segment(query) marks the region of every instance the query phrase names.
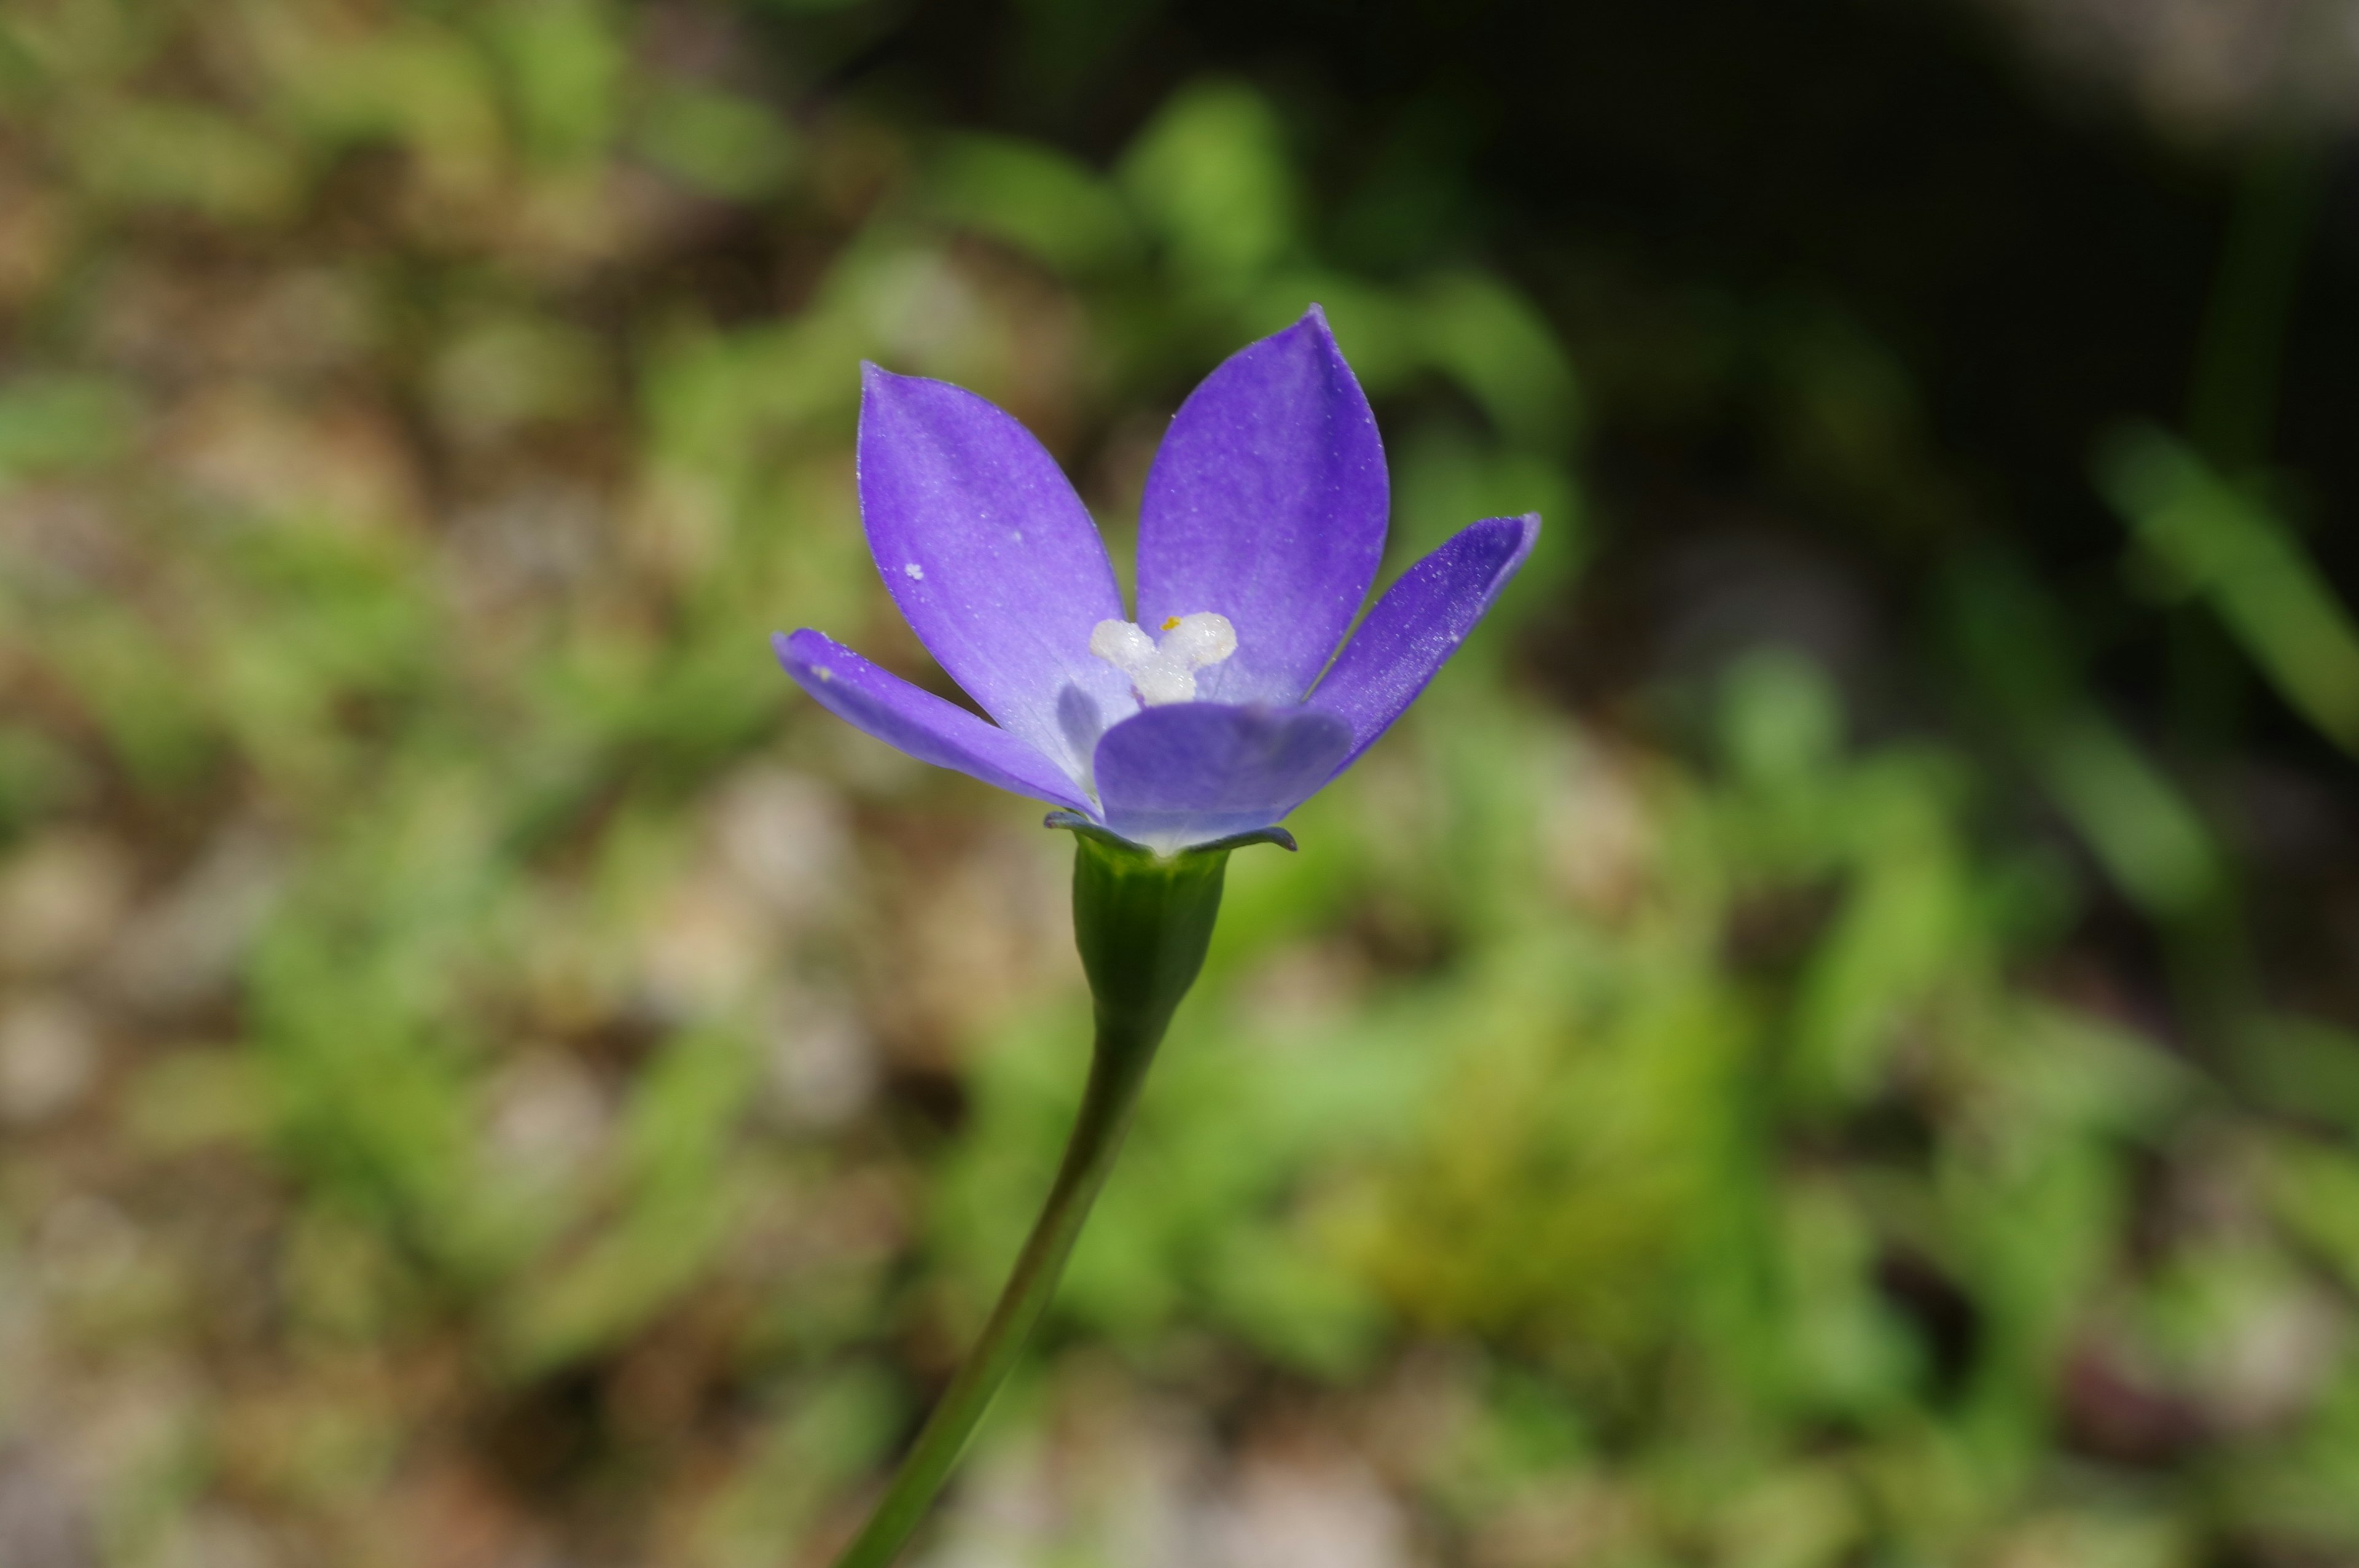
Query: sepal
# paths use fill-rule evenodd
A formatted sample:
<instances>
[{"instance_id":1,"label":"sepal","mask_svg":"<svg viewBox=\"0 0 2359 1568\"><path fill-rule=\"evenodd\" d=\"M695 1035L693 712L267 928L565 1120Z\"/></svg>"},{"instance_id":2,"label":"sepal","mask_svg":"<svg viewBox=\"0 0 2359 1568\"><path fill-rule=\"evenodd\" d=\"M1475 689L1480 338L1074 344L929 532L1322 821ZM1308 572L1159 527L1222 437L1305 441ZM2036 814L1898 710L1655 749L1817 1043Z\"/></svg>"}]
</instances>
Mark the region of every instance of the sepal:
<instances>
[{"instance_id":1,"label":"sepal","mask_svg":"<svg viewBox=\"0 0 2359 1568\"><path fill-rule=\"evenodd\" d=\"M1270 844L1290 852L1299 852L1299 844L1289 831L1277 825L1231 836L1206 844L1192 846L1169 856L1124 838L1088 817L1070 810L1058 810L1048 814L1042 826L1050 828L1070 830L1108 844L1167 859L1214 851L1224 852L1256 844Z\"/></svg>"},{"instance_id":2,"label":"sepal","mask_svg":"<svg viewBox=\"0 0 2359 1568\"><path fill-rule=\"evenodd\" d=\"M1164 856L1084 821L1077 826L1073 888L1075 943L1093 997L1099 1053L1144 1060L1159 1043L1175 1011L1201 971L1219 910L1229 849L1206 846Z\"/></svg>"}]
</instances>

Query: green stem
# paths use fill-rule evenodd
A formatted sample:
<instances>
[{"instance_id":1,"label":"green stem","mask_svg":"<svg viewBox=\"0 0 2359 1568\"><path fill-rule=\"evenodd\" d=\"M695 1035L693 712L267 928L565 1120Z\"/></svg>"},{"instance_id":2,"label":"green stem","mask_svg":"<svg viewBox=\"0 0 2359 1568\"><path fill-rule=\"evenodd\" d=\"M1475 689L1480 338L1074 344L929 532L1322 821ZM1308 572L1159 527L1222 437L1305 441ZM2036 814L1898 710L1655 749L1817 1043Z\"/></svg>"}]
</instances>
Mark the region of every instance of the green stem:
<instances>
[{"instance_id":1,"label":"green stem","mask_svg":"<svg viewBox=\"0 0 2359 1568\"><path fill-rule=\"evenodd\" d=\"M1095 1197L1113 1166L1152 1051L1111 1054L1102 1047L1094 1056L1078 1119L1054 1184L990 1319L904 1461L864 1530L840 1560L839 1568L883 1568L890 1563L949 1476L969 1438L1023 1350L1049 1302Z\"/></svg>"},{"instance_id":2,"label":"green stem","mask_svg":"<svg viewBox=\"0 0 2359 1568\"><path fill-rule=\"evenodd\" d=\"M1076 940L1093 989L1096 1026L1092 1065L1076 1123L1050 1192L982 1335L928 1420L867 1524L838 1560L837 1568L887 1568L929 1509L1043 1315L1086 1217L1116 1158L1141 1087L1174 1010L1200 971L1220 901L1228 848L1223 845L1162 858L1091 828L1077 828L1074 898Z\"/></svg>"}]
</instances>

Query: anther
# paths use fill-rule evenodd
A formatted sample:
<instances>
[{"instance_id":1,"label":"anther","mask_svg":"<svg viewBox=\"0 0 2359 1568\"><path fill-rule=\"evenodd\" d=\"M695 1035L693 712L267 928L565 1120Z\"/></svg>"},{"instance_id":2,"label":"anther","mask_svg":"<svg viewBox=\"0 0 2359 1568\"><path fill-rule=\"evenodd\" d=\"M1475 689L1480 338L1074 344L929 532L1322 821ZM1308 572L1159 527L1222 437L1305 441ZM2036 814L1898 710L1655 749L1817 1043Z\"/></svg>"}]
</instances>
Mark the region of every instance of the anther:
<instances>
[{"instance_id":1,"label":"anther","mask_svg":"<svg viewBox=\"0 0 2359 1568\"><path fill-rule=\"evenodd\" d=\"M1197 671L1223 662L1236 651L1237 639L1230 621L1214 612L1167 617L1160 624L1164 634L1159 644L1135 623L1113 620L1101 621L1093 629L1089 644L1091 653L1114 665L1131 679L1135 694L1144 707L1195 700Z\"/></svg>"}]
</instances>

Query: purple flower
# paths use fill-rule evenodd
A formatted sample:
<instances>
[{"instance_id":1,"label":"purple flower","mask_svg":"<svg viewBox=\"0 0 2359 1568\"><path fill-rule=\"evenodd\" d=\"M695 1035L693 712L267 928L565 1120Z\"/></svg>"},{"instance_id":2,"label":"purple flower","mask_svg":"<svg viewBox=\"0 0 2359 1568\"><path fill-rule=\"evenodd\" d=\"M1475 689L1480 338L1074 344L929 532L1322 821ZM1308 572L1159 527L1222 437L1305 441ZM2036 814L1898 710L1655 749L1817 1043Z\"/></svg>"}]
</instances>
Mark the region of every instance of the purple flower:
<instances>
[{"instance_id":1,"label":"purple flower","mask_svg":"<svg viewBox=\"0 0 2359 1568\"><path fill-rule=\"evenodd\" d=\"M996 724L892 676L814 630L774 640L784 667L822 707L910 756L1068 809L1162 853L1270 827L1353 762L1420 692L1526 559L1540 526L1536 514L1476 522L1401 575L1344 643L1375 576L1386 535L1389 492L1381 442L1367 401L1315 306L1297 325L1234 354L1193 392L1176 415L1149 472L1139 524L1137 617L1129 619L1105 549L1075 492L1038 441L995 406L954 385L865 368L858 444L859 498L873 556L903 615L947 672Z\"/></svg>"}]
</instances>

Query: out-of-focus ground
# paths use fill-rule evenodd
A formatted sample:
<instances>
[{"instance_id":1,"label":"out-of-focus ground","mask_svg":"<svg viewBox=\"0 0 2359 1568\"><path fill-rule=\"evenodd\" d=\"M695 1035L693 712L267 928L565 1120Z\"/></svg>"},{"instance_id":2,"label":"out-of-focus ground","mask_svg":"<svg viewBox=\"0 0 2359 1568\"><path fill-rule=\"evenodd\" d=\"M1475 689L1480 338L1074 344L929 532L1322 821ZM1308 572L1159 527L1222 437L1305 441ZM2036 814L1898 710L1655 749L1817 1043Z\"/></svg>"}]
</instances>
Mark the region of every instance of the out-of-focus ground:
<instances>
[{"instance_id":1,"label":"out-of-focus ground","mask_svg":"<svg viewBox=\"0 0 2359 1568\"><path fill-rule=\"evenodd\" d=\"M2359 319L2348 5L2186 3L1231 5L10 0L0 11L0 1563L10 1568L704 1568L825 1563L974 1330L1044 1184L1079 1085L1087 1018L1064 910L1067 845L1026 805L896 757L801 701L768 660L769 632L814 624L947 692L881 592L859 536L850 456L861 358L975 387L1042 434L1121 546L1162 420L1219 357L1321 300L1378 406L1397 492L1392 569L1475 516L1537 508L1548 529L1528 571L1408 721L1294 823L1303 853L1241 852L1208 979L1183 1014L1046 1338L913 1561L931 1568L2329 1568L2359 1561L2359 640L2352 630Z\"/></svg>"}]
</instances>

